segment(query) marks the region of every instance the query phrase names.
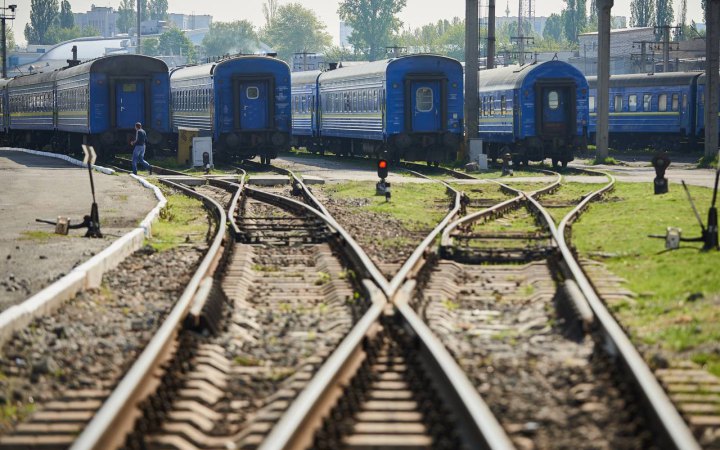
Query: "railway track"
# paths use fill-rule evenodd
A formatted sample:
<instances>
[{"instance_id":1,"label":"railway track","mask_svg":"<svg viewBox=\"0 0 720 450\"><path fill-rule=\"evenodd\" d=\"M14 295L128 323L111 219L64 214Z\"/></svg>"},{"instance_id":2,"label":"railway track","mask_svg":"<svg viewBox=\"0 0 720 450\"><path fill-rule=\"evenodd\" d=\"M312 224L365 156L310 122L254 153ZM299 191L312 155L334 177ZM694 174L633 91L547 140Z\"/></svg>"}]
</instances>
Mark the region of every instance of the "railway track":
<instances>
[{"instance_id":1,"label":"railway track","mask_svg":"<svg viewBox=\"0 0 720 450\"><path fill-rule=\"evenodd\" d=\"M217 253L178 301L184 310L168 314L174 325L163 324L138 361L103 404L72 448L166 448L170 447L231 448L409 448L494 448L566 446L584 448L598 444L619 448L646 446L696 448L696 443L642 361L627 341L600 301L596 301L565 240L570 224L594 196L581 196L582 202L556 227L550 215L536 198L560 189L559 177L546 187L525 193L497 183L497 200L465 199L452 184L445 183L454 200L452 208L388 281L358 245L330 215L300 179L290 172L293 193L303 195L304 203L272 192L218 179L164 180L211 204L224 203L229 225L223 252ZM507 223L523 229L483 231L479 223L490 224L523 210ZM434 253L432 244L442 239L441 254ZM568 203L554 204L545 198L547 206L569 208ZM467 205L483 208L464 215ZM197 185L193 188L180 186L180 182Z\"/></svg>"}]
</instances>

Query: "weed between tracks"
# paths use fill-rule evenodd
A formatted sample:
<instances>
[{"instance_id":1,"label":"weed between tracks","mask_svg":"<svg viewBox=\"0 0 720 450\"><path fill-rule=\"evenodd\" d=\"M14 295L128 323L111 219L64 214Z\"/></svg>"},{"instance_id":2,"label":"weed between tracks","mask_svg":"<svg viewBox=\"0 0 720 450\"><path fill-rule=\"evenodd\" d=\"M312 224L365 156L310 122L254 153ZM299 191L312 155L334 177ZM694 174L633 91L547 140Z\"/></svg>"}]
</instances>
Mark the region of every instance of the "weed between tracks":
<instances>
[{"instance_id":1,"label":"weed between tracks","mask_svg":"<svg viewBox=\"0 0 720 450\"><path fill-rule=\"evenodd\" d=\"M332 195L342 198L365 200L356 208L382 214L387 214L399 220L411 231L415 231L434 228L443 218L447 212L449 200L444 186L434 183L393 184L391 188L392 194L392 199L388 203L383 196L375 196L375 184L371 182L358 182L343 183L326 185L323 189ZM402 236L396 239L403 240Z\"/></svg>"},{"instance_id":2,"label":"weed between tracks","mask_svg":"<svg viewBox=\"0 0 720 450\"><path fill-rule=\"evenodd\" d=\"M146 240L146 244L150 245L158 251L165 251L183 244L204 242L208 228L207 214L201 202L181 194L174 194L169 190L162 187L168 202L166 207L161 211L159 220L154 223L152 229L152 237Z\"/></svg>"},{"instance_id":3,"label":"weed between tracks","mask_svg":"<svg viewBox=\"0 0 720 450\"><path fill-rule=\"evenodd\" d=\"M664 234L667 226L681 227L684 237L699 236L700 230L684 192L679 185L671 185L669 194L653 196L652 184L618 183L614 192L603 203L593 204L573 227L573 242L583 257L602 258L612 272L627 280L627 287L639 296L635 299L610 305L635 340L673 354L670 358L688 358L700 364L716 375L720 376L720 280L717 272L720 255L717 251L701 252L702 242L683 242L679 250L665 251L663 240L647 238L648 234ZM711 197L711 189L692 186L690 190L705 221Z\"/></svg>"}]
</instances>

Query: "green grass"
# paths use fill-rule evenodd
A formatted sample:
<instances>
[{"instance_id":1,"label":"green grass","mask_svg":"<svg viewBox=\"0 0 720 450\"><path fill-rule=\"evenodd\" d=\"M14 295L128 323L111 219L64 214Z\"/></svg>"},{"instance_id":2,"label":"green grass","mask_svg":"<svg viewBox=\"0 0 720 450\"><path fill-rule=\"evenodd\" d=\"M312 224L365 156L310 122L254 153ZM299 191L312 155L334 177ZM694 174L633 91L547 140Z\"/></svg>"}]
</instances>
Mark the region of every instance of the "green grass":
<instances>
[{"instance_id":1,"label":"green grass","mask_svg":"<svg viewBox=\"0 0 720 450\"><path fill-rule=\"evenodd\" d=\"M550 214L557 225L580 201L583 197L604 187L607 184L595 183L563 183L560 188L553 193L541 197L541 201L547 208ZM554 204L560 203L573 204L573 206L562 206L548 207L543 200L547 200L547 203Z\"/></svg>"},{"instance_id":2,"label":"green grass","mask_svg":"<svg viewBox=\"0 0 720 450\"><path fill-rule=\"evenodd\" d=\"M208 227L207 214L201 202L181 194L173 194L163 189L168 202L166 207L161 211L159 220L152 225L152 237L145 242L158 251L163 251L171 249L185 243L204 242Z\"/></svg>"},{"instance_id":3,"label":"green grass","mask_svg":"<svg viewBox=\"0 0 720 450\"><path fill-rule=\"evenodd\" d=\"M375 183L356 181L346 183L325 185L322 189L332 196L348 199L367 199L368 203L358 208L381 214L387 214L399 220L410 230L417 230L435 227L447 214L450 203L445 187L438 183L396 183L391 186L391 200L387 203L384 196L375 195Z\"/></svg>"},{"instance_id":4,"label":"green grass","mask_svg":"<svg viewBox=\"0 0 720 450\"><path fill-rule=\"evenodd\" d=\"M720 277L717 272L720 255L717 251L701 252L702 243L684 242L679 250L665 251L664 240L647 238L648 233L664 235L667 226L681 227L684 237L699 236L700 230L682 189L676 185L670 185L670 193L663 195L653 195L652 184L619 183L615 191L608 196L608 201L592 206L573 227L573 242L584 257L600 253L606 256L605 261L610 271L627 279L627 288L639 295L635 300L612 305L614 311L636 340L669 352L676 352L678 357L703 361L713 373L720 376L720 356L717 351L717 344L720 340ZM711 189L691 187L691 192L704 218L711 198Z\"/></svg>"},{"instance_id":5,"label":"green grass","mask_svg":"<svg viewBox=\"0 0 720 450\"><path fill-rule=\"evenodd\" d=\"M41 231L22 231L20 240L26 240L40 242L44 242L49 240L56 236L60 236L53 232Z\"/></svg>"}]
</instances>

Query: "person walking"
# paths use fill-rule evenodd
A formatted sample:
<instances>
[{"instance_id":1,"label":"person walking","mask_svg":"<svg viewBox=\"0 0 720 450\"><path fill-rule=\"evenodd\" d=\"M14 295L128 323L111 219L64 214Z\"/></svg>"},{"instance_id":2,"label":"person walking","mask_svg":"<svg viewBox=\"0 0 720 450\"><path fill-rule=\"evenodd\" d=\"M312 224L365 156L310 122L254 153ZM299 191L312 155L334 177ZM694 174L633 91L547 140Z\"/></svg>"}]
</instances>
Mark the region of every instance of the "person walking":
<instances>
[{"instance_id":1,"label":"person walking","mask_svg":"<svg viewBox=\"0 0 720 450\"><path fill-rule=\"evenodd\" d=\"M134 145L134 149L132 159L132 173L137 175L137 165L139 161L147 167L150 175L152 175L152 167L144 158L147 137L146 133L142 128L142 124L138 121L135 125L136 133L135 139L131 141L131 145Z\"/></svg>"}]
</instances>

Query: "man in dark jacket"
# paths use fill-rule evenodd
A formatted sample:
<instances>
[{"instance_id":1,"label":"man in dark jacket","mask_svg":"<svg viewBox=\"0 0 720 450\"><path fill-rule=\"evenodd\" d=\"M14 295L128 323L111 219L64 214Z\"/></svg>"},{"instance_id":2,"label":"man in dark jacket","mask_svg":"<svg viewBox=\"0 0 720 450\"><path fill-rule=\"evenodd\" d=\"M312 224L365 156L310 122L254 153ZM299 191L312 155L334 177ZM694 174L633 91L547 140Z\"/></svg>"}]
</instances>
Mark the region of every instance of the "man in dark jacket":
<instances>
[{"instance_id":1,"label":"man in dark jacket","mask_svg":"<svg viewBox=\"0 0 720 450\"><path fill-rule=\"evenodd\" d=\"M146 133L142 128L142 124L139 122L135 124L136 134L135 139L131 141L131 145L135 145L132 158L132 173L137 175L137 165L139 161L148 168L150 176L152 173L152 167L144 158L147 137Z\"/></svg>"}]
</instances>

